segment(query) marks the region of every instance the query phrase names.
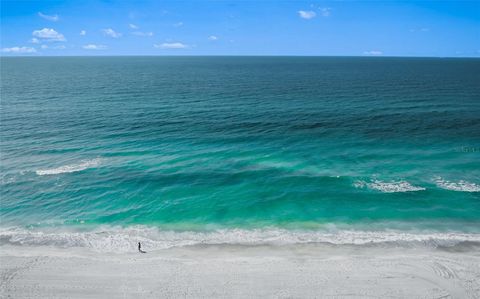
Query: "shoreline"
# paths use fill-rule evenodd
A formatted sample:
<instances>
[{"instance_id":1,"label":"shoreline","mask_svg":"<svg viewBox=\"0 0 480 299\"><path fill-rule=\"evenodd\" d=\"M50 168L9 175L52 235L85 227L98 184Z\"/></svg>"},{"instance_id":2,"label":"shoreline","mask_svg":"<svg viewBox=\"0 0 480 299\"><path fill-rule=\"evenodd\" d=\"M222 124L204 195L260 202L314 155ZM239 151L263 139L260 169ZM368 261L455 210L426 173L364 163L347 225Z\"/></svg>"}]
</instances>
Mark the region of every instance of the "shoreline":
<instances>
[{"instance_id":1,"label":"shoreline","mask_svg":"<svg viewBox=\"0 0 480 299\"><path fill-rule=\"evenodd\" d=\"M109 296L116 298L321 298L441 298L450 296L454 298L480 298L480 253L476 250L454 251L424 248L367 247L363 246L335 246L303 244L282 246L203 245L165 249L141 254L137 252L127 253L100 253L80 248L63 249L47 246L24 246L4 245L0 247L0 267L2 280L0 292L2 298L103 298Z\"/></svg>"},{"instance_id":2,"label":"shoreline","mask_svg":"<svg viewBox=\"0 0 480 299\"><path fill-rule=\"evenodd\" d=\"M333 246L363 246L367 248L423 248L427 249L444 248L454 251L463 251L475 248L480 249L480 232L464 232L448 230L438 231L417 229L403 230L398 229L366 230L353 227L326 226L322 229L290 229L278 227L252 228L212 228L208 230L169 230L154 226L136 225L127 227L113 226L83 227L79 226L47 227L32 228L18 227L0 227L0 246L26 246L30 247L49 246L66 249L81 248L99 253L128 253L135 252L139 241L149 251L165 250L171 248L177 248L201 246L270 246L275 247L302 246L307 245L324 247Z\"/></svg>"}]
</instances>

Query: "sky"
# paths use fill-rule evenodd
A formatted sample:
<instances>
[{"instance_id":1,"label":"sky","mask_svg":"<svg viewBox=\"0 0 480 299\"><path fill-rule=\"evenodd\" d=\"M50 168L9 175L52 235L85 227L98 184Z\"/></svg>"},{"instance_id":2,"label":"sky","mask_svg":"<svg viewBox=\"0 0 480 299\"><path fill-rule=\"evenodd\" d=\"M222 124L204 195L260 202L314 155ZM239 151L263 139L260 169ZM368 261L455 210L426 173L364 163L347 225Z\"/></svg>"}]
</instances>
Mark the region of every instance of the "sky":
<instances>
[{"instance_id":1,"label":"sky","mask_svg":"<svg viewBox=\"0 0 480 299\"><path fill-rule=\"evenodd\" d=\"M321 56L417 56L440 57L480 57L480 1L276 1L270 0L216 1L116 1L112 0L56 1L1 1L0 55L6 56L131 55L292 55Z\"/></svg>"}]
</instances>

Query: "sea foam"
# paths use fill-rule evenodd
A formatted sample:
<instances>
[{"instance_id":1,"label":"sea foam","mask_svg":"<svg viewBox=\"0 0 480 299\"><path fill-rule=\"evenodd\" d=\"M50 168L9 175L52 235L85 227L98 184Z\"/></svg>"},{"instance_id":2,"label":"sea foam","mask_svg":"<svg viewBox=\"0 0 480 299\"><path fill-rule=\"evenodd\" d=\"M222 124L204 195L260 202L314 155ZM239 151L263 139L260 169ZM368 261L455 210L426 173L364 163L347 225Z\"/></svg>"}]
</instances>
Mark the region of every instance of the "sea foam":
<instances>
[{"instance_id":1,"label":"sea foam","mask_svg":"<svg viewBox=\"0 0 480 299\"><path fill-rule=\"evenodd\" d=\"M452 182L444 179L438 176L435 180L436 185L440 188L448 190L456 191L471 192L480 192L480 185L462 180L456 182Z\"/></svg>"},{"instance_id":2,"label":"sea foam","mask_svg":"<svg viewBox=\"0 0 480 299\"><path fill-rule=\"evenodd\" d=\"M374 180L370 182L360 181L355 181L354 186L358 188L363 188L367 187L367 188L379 191L386 193L407 192L419 191L426 190L426 188L413 185L406 181L393 181L387 182L378 180Z\"/></svg>"},{"instance_id":3,"label":"sea foam","mask_svg":"<svg viewBox=\"0 0 480 299\"><path fill-rule=\"evenodd\" d=\"M155 250L178 247L201 245L268 245L279 246L284 245L321 243L335 245L362 245L389 244L395 246L425 246L434 248L440 246L454 246L463 242L480 242L480 234L447 232L443 233L437 232L414 232L391 231L327 230L290 230L278 228L252 229L221 229L209 231L165 231L157 228L144 226L137 226L128 228L112 227L104 227L89 231L43 231L20 228L8 228L0 229L0 245L7 244L21 246L53 246L64 248L82 247L99 252L132 252L136 250L137 242L141 242L144 247L149 250Z\"/></svg>"},{"instance_id":4,"label":"sea foam","mask_svg":"<svg viewBox=\"0 0 480 299\"><path fill-rule=\"evenodd\" d=\"M73 164L61 166L57 168L46 169L40 170L36 170L36 174L39 175L52 175L64 173L69 173L81 171L85 170L89 168L95 167L99 165L101 161L99 158L95 158L97 159L88 160L84 160L77 164Z\"/></svg>"}]
</instances>

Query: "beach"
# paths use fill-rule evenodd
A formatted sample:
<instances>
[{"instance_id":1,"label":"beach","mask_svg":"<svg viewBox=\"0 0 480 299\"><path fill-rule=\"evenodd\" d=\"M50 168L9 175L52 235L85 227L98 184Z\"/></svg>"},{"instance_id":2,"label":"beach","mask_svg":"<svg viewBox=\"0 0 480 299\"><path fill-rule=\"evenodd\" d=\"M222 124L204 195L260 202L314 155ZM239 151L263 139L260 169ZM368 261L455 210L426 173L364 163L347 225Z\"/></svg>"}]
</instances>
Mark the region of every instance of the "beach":
<instances>
[{"instance_id":1,"label":"beach","mask_svg":"<svg viewBox=\"0 0 480 299\"><path fill-rule=\"evenodd\" d=\"M137 252L116 254L95 252L79 248L3 246L0 260L2 298L228 298L480 298L480 252L467 246L462 249L399 248L380 246L339 246L306 244L286 246L264 246L212 245L165 249L142 254Z\"/></svg>"}]
</instances>

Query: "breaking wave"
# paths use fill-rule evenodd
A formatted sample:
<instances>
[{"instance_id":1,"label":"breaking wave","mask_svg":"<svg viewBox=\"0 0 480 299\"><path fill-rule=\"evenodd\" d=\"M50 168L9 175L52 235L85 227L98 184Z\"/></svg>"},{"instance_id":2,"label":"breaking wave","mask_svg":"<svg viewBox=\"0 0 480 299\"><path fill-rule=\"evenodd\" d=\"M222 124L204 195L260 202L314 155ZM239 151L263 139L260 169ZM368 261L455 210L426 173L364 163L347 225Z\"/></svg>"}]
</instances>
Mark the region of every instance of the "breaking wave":
<instances>
[{"instance_id":1,"label":"breaking wave","mask_svg":"<svg viewBox=\"0 0 480 299\"><path fill-rule=\"evenodd\" d=\"M387 244L398 246L426 246L430 247L449 246L454 246L464 242L480 243L480 234L471 233L435 232L430 233L426 232L378 231L341 230L327 231L291 230L275 228L261 229L222 229L210 231L165 231L157 228L144 226L137 226L128 228L112 227L97 228L91 231L43 231L20 228L12 228L0 229L0 245L7 244L25 246L54 246L64 248L82 247L99 252L132 252L136 250L137 242L141 242L145 249L152 250L199 245L284 245L321 243L335 245L364 245Z\"/></svg>"},{"instance_id":2,"label":"breaking wave","mask_svg":"<svg viewBox=\"0 0 480 299\"><path fill-rule=\"evenodd\" d=\"M99 158L95 158L97 159L87 160L81 161L80 163L76 164L65 165L57 168L38 170L36 172L37 175L52 175L64 173L69 173L81 171L85 170L89 168L95 167L99 165L101 161Z\"/></svg>"},{"instance_id":3,"label":"breaking wave","mask_svg":"<svg viewBox=\"0 0 480 299\"><path fill-rule=\"evenodd\" d=\"M480 192L480 185L462 180L455 182L447 181L440 177L439 177L435 179L435 181L436 185L440 188L453 191L474 192Z\"/></svg>"},{"instance_id":4,"label":"breaking wave","mask_svg":"<svg viewBox=\"0 0 480 299\"><path fill-rule=\"evenodd\" d=\"M396 181L386 182L378 180L374 180L370 182L360 181L354 182L354 186L358 188L366 188L379 191L386 193L406 192L421 191L426 190L426 188L412 185L408 182L404 181Z\"/></svg>"}]
</instances>

